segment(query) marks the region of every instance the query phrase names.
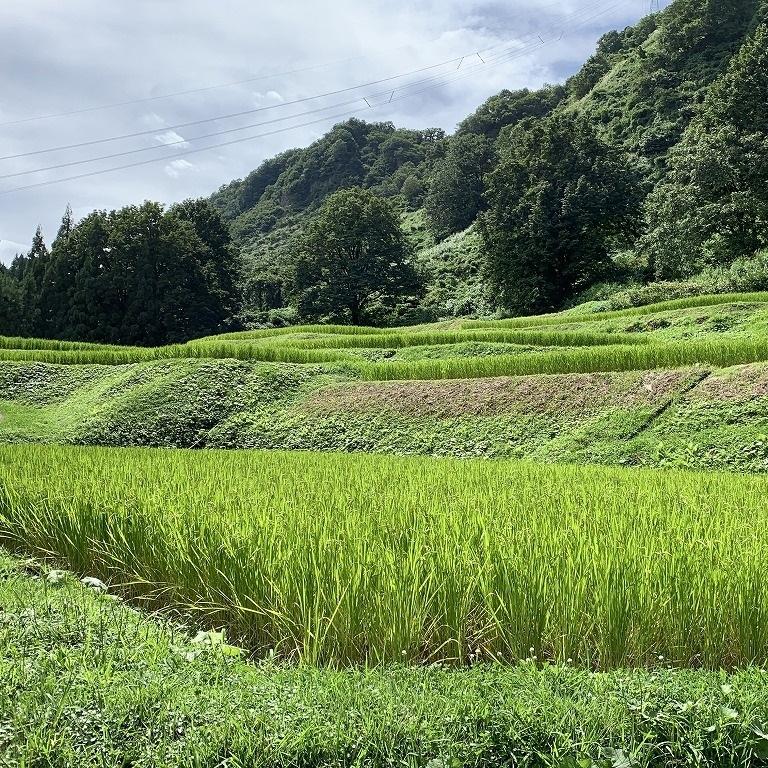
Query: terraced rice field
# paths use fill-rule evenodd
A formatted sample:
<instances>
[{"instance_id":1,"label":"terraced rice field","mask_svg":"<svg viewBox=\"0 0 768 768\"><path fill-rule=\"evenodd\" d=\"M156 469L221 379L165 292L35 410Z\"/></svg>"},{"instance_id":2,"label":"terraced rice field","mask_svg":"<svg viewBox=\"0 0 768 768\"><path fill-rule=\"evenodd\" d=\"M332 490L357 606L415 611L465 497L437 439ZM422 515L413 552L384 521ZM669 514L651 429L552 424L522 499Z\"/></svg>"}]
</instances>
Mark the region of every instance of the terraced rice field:
<instances>
[{"instance_id":1,"label":"terraced rice field","mask_svg":"<svg viewBox=\"0 0 768 768\"><path fill-rule=\"evenodd\" d=\"M623 311L586 314L572 313L494 321L467 321L393 330L342 326L302 326L241 332L156 348L123 347L98 344L29 339L0 338L0 360L82 365L87 364L117 365L156 360L186 358L233 359L326 366L366 380L469 378L496 376L643 370L697 365L722 367L768 361L768 341L765 334L719 333L702 328L688 338L660 337L645 326L628 326L631 331L610 325L610 321L637 321L657 315L697 309L712 311L736 305L762 305L768 303L768 294L737 294L722 296L697 297Z\"/></svg>"},{"instance_id":2,"label":"terraced rice field","mask_svg":"<svg viewBox=\"0 0 768 768\"><path fill-rule=\"evenodd\" d=\"M768 479L733 475L447 460L282 452L202 452L33 446L0 447L0 543L17 550L53 558L77 571L122 584L125 593L153 607L174 607L206 626L227 627L230 637L258 654L331 665L389 662L437 662L515 661L533 656L600 669L670 663L717 668L768 662L768 594L763 586L768 536L764 518Z\"/></svg>"}]
</instances>

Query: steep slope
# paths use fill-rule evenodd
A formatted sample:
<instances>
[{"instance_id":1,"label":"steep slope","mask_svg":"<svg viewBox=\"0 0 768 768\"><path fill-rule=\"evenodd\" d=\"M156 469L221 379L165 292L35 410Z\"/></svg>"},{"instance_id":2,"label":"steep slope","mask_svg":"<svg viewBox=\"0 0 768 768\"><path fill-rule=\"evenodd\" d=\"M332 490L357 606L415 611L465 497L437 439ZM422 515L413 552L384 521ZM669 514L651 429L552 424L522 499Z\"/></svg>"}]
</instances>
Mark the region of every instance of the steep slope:
<instances>
[{"instance_id":1,"label":"steep slope","mask_svg":"<svg viewBox=\"0 0 768 768\"><path fill-rule=\"evenodd\" d=\"M595 54L567 84L570 108L578 110L603 127L606 137L614 144L645 160L655 179L664 176L668 151L677 144L702 103L710 86L725 71L732 56L737 53L756 23L761 0L743 0L724 2L717 0L677 0L661 13L647 18L621 32L610 32L601 39Z\"/></svg>"}]
</instances>

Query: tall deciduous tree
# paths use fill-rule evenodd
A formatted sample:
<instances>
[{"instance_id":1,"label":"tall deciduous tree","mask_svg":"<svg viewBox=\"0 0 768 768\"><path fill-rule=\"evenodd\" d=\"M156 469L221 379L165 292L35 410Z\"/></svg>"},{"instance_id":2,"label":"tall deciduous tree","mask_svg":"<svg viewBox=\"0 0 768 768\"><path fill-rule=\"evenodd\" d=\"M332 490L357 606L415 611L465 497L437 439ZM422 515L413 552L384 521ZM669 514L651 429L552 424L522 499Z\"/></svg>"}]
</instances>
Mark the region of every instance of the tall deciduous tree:
<instances>
[{"instance_id":1,"label":"tall deciduous tree","mask_svg":"<svg viewBox=\"0 0 768 768\"><path fill-rule=\"evenodd\" d=\"M593 127L584 119L562 112L542 121L525 121L509 132L502 143L500 162L489 178L488 200L490 208L480 221L487 275L505 309L518 313L554 310L564 301L600 277L609 265L611 248L635 234L638 226L639 188L636 175L622 156L598 138Z\"/></svg>"},{"instance_id":2,"label":"tall deciduous tree","mask_svg":"<svg viewBox=\"0 0 768 768\"><path fill-rule=\"evenodd\" d=\"M485 175L491 165L493 157L493 142L484 136L466 133L452 138L446 158L437 165L425 201L425 210L430 229L436 238L442 239L469 226L484 206L483 192Z\"/></svg>"},{"instance_id":3,"label":"tall deciduous tree","mask_svg":"<svg viewBox=\"0 0 768 768\"><path fill-rule=\"evenodd\" d=\"M303 318L360 324L371 320L370 311L375 304L393 308L399 298L414 294L417 288L415 274L409 262L409 247L399 224L399 218L391 203L366 190L355 188L337 192L328 198L308 228L294 277L299 313Z\"/></svg>"}]
</instances>

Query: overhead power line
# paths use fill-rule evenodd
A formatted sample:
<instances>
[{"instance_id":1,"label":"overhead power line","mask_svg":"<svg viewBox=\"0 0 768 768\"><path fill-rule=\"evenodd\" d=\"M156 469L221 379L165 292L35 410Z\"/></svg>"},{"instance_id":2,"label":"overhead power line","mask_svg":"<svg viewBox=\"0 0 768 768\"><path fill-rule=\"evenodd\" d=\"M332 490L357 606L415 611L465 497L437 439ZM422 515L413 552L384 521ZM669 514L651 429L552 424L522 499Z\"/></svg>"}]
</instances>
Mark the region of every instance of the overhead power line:
<instances>
[{"instance_id":1,"label":"overhead power line","mask_svg":"<svg viewBox=\"0 0 768 768\"><path fill-rule=\"evenodd\" d=\"M370 59L370 55L361 55L334 61L246 78L239 80L164 93L158 95L114 102L43 115L25 117L0 123L0 128L53 119L63 118L123 107L161 101L184 96L192 95L251 84L277 78L314 71L357 61ZM494 45L484 49L480 49L480 53L492 50L498 46ZM409 46L399 46L395 51L406 49Z\"/></svg>"},{"instance_id":2,"label":"overhead power line","mask_svg":"<svg viewBox=\"0 0 768 768\"><path fill-rule=\"evenodd\" d=\"M0 122L0 127L5 127L46 120L62 118L135 105L155 102L228 88L251 84L280 77L304 73L369 58L368 56L362 55L340 60L257 76L239 80L165 93L163 94L103 104L50 114L35 116ZM393 50L401 50L407 46L401 46Z\"/></svg>"},{"instance_id":3,"label":"overhead power line","mask_svg":"<svg viewBox=\"0 0 768 768\"><path fill-rule=\"evenodd\" d=\"M473 52L401 73L343 88L279 103L226 114L113 136L7 155L0 157L0 161L3 161L82 148L147 136L153 136L162 131L175 131L208 123L248 116L324 98L352 92L433 70L462 61L470 56L479 56L481 52ZM600 5L598 0L581 7L578 11L563 19L563 23L569 23L569 18L580 16L584 11ZM481 50L487 52L509 44L507 41ZM540 35L528 35L526 39L537 38L541 41ZM514 41L518 44L523 41ZM347 103L353 104L356 100Z\"/></svg>"},{"instance_id":4,"label":"overhead power line","mask_svg":"<svg viewBox=\"0 0 768 768\"><path fill-rule=\"evenodd\" d=\"M19 177L28 175L144 153L162 150L175 145L187 145L199 140L221 136L239 132L253 128L266 126L302 117L358 104L362 100L370 110L383 105L371 103L377 99L388 96L387 104L415 95L406 91L418 85L430 82L434 84L417 92L422 93L433 88L451 83L458 79L463 79L489 64L499 63L517 58L541 47L542 43L535 43L489 59L484 64L466 68L458 78L452 73L446 73L408 83L395 90L382 91L295 114L278 117L273 119L217 131L192 137L175 139L161 144L122 151L80 160L70 161L42 167L0 175L0 180ZM395 99L395 94L399 91L403 93Z\"/></svg>"},{"instance_id":5,"label":"overhead power line","mask_svg":"<svg viewBox=\"0 0 768 768\"><path fill-rule=\"evenodd\" d=\"M386 103L363 107L332 115L326 115L320 118L270 131L188 150L157 158L153 158L75 175L63 178L35 183L0 191L0 196L15 192L67 182L161 162L167 163L196 154L283 133L300 128L310 126L380 108L392 102L412 97L448 83L463 79L474 74L472 70L442 77L447 78L445 82L430 86L392 98L389 91L385 93L391 97ZM520 49L515 53L498 54L490 63L498 63L502 60L510 60L519 55L524 55L529 52L528 48L540 49L543 45L562 39L562 34L556 36L524 49ZM582 19L575 29L624 4L628 0L618 0L597 13ZM278 120L294 119L302 115L295 115ZM473 70L480 69L487 65L477 64ZM165 147L159 146L141 149L161 149ZM124 153L115 153L120 155L129 154L137 150ZM322 111L328 110L333 107L325 107ZM78 163L92 162L85 160ZM196 137L193 141L204 137ZM229 132L239 129L231 129Z\"/></svg>"}]
</instances>

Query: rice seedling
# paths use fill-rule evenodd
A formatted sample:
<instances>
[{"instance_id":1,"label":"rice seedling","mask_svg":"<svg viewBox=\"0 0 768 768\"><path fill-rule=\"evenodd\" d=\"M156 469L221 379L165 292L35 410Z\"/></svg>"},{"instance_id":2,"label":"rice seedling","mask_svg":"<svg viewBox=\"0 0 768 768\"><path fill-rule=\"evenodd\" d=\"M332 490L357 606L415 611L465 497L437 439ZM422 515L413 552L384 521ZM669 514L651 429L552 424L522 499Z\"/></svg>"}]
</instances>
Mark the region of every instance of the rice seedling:
<instances>
[{"instance_id":1,"label":"rice seedling","mask_svg":"<svg viewBox=\"0 0 768 768\"><path fill-rule=\"evenodd\" d=\"M413 361L369 362L356 364L362 379L373 380L477 378L481 377L642 370L682 367L696 364L723 367L764 361L768 360L768 340L739 339L709 339L679 343L653 343L638 345L593 346L576 349L555 348L551 351L528 352L510 356L505 355L469 358L449 358Z\"/></svg>"},{"instance_id":2,"label":"rice seedling","mask_svg":"<svg viewBox=\"0 0 768 768\"><path fill-rule=\"evenodd\" d=\"M173 345L152 348L136 347L101 346L92 349L79 347L58 349L45 347L13 348L9 349L0 347L0 360L15 361L30 361L68 365L120 365L155 360L189 358L216 359L236 359L256 361L307 364L340 361L350 358L343 351L295 348L268 345L210 342L205 344Z\"/></svg>"},{"instance_id":3,"label":"rice seedling","mask_svg":"<svg viewBox=\"0 0 768 768\"><path fill-rule=\"evenodd\" d=\"M233 332L205 337L195 341L205 341L210 340L225 341L248 340L261 339L301 333L335 334L342 335L367 335L390 332L388 328L328 324L324 325L318 324L290 326L275 328L265 328L246 331Z\"/></svg>"},{"instance_id":4,"label":"rice seedling","mask_svg":"<svg viewBox=\"0 0 768 768\"><path fill-rule=\"evenodd\" d=\"M724 337L712 334L684 342L661 342L649 334L557 330L558 324L649 314L666 309L731 303L735 301L767 301L768 294L734 294L721 296L697 297L616 312L587 315L565 314L489 322L465 322L457 329L423 326L395 330L359 327L310 325L219 335L181 344L150 348L0 337L0 360L40 362L77 365L88 364L119 365L154 360L185 358L233 359L301 364L346 363L348 372L369 380L406 379L472 378L486 376L640 370L701 364L720 367L768 360L768 343L759 337ZM435 346L445 347L439 359L428 360L369 362L360 360L357 350L385 350ZM510 355L462 356L460 346L469 342L552 348ZM451 353L450 346L456 345L455 357Z\"/></svg>"},{"instance_id":5,"label":"rice seedling","mask_svg":"<svg viewBox=\"0 0 768 768\"><path fill-rule=\"evenodd\" d=\"M342 336L330 334L313 338L292 339L278 340L281 346L293 348L331 349L354 348L399 348L415 346L449 345L467 342L479 342L516 344L536 346L593 346L617 344L647 344L649 339L639 334L539 331L494 329L490 330L447 331L391 332L384 334Z\"/></svg>"},{"instance_id":6,"label":"rice seedling","mask_svg":"<svg viewBox=\"0 0 768 768\"><path fill-rule=\"evenodd\" d=\"M484 768L513 765L547 768L625 766L692 768L763 765L768 742L764 724L768 710L768 688L764 669L752 668L729 674L718 671L668 669L662 661L652 669L621 670L597 674L569 665L477 664L460 672L442 667L397 665L364 669L334 669L264 662L252 665L219 645L201 643L171 624L161 624L115 600L83 587L71 574L48 570L40 563L9 558L0 549L0 603L5 609L0 626L0 697L4 763L9 766L56 766L60 768L135 764L162 768L221 765L224 754L229 765L259 768L425 766L446 766L445 754L456 764Z\"/></svg>"},{"instance_id":7,"label":"rice seedling","mask_svg":"<svg viewBox=\"0 0 768 768\"><path fill-rule=\"evenodd\" d=\"M322 664L529 659L567 660L599 669L657 664L659 655L673 663L716 667L768 661L768 592L764 589L763 564L768 556L768 527L764 523L768 479L758 477L511 463L306 453L204 452L29 446L0 446L0 539L11 548L54 558L77 571L124 584L126 593L155 607L170 606L189 611L207 626L226 626L229 636L261 653Z\"/></svg>"}]
</instances>

